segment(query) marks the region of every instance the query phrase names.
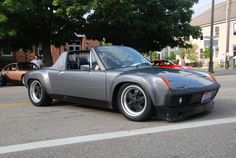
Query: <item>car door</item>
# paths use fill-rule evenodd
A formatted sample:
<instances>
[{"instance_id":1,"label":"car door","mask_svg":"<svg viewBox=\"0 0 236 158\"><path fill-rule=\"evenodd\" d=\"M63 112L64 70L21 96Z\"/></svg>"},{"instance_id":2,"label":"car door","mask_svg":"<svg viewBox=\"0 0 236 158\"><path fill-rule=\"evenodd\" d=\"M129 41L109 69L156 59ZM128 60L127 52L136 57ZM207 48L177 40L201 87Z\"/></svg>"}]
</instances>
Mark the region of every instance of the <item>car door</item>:
<instances>
[{"instance_id":1,"label":"car door","mask_svg":"<svg viewBox=\"0 0 236 158\"><path fill-rule=\"evenodd\" d=\"M94 54L93 52L90 52L90 54L78 54L77 57L77 61L79 64L76 69L69 69L63 72L61 76L64 83L65 95L75 97L81 98L98 100L105 101L106 99L106 73L105 71L100 69ZM86 57L88 61L89 62L82 62L81 58L85 59Z\"/></svg>"},{"instance_id":2,"label":"car door","mask_svg":"<svg viewBox=\"0 0 236 158\"><path fill-rule=\"evenodd\" d=\"M18 77L16 72L17 70L17 64L13 63L15 64L10 64L4 68L3 72L2 73L3 76L9 80L18 80Z\"/></svg>"}]
</instances>

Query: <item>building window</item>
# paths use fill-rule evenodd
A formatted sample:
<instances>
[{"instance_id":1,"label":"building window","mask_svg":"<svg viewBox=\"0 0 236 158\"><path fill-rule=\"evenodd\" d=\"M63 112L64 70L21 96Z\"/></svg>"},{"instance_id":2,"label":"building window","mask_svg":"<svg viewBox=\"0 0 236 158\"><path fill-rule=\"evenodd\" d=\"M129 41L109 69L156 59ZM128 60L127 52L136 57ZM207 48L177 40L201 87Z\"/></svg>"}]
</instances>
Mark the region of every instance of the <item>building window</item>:
<instances>
[{"instance_id":1,"label":"building window","mask_svg":"<svg viewBox=\"0 0 236 158\"><path fill-rule=\"evenodd\" d=\"M236 45L234 45L233 48L233 56L236 56Z\"/></svg>"},{"instance_id":2,"label":"building window","mask_svg":"<svg viewBox=\"0 0 236 158\"><path fill-rule=\"evenodd\" d=\"M219 54L219 47L215 47L215 58L218 58Z\"/></svg>"},{"instance_id":3,"label":"building window","mask_svg":"<svg viewBox=\"0 0 236 158\"><path fill-rule=\"evenodd\" d=\"M219 37L219 26L216 26L215 29L215 36L218 37Z\"/></svg>"},{"instance_id":4,"label":"building window","mask_svg":"<svg viewBox=\"0 0 236 158\"><path fill-rule=\"evenodd\" d=\"M233 30L233 35L236 35L236 23L234 23Z\"/></svg>"},{"instance_id":5,"label":"building window","mask_svg":"<svg viewBox=\"0 0 236 158\"><path fill-rule=\"evenodd\" d=\"M200 52L200 59L204 59L203 49L201 47Z\"/></svg>"},{"instance_id":6,"label":"building window","mask_svg":"<svg viewBox=\"0 0 236 158\"><path fill-rule=\"evenodd\" d=\"M81 50L81 48L80 41L76 40L77 41L72 41L68 42L68 50L71 51L76 51Z\"/></svg>"},{"instance_id":7,"label":"building window","mask_svg":"<svg viewBox=\"0 0 236 158\"><path fill-rule=\"evenodd\" d=\"M7 49L3 48L1 52L2 57L3 56L6 56L11 57L13 54L11 50L9 49Z\"/></svg>"}]
</instances>

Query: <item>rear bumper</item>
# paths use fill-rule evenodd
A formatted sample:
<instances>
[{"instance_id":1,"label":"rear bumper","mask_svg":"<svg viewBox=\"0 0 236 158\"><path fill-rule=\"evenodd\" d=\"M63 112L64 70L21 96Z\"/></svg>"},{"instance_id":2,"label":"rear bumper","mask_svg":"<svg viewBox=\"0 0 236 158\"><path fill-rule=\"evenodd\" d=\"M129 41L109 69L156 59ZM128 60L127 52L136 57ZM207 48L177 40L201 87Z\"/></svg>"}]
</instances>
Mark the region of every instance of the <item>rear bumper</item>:
<instances>
[{"instance_id":1,"label":"rear bumper","mask_svg":"<svg viewBox=\"0 0 236 158\"><path fill-rule=\"evenodd\" d=\"M156 106L155 109L156 116L164 120L173 121L181 120L190 116L200 113L206 112L212 110L214 107L214 103L212 100L211 102L204 104L199 104L183 106L168 107L166 106Z\"/></svg>"}]
</instances>

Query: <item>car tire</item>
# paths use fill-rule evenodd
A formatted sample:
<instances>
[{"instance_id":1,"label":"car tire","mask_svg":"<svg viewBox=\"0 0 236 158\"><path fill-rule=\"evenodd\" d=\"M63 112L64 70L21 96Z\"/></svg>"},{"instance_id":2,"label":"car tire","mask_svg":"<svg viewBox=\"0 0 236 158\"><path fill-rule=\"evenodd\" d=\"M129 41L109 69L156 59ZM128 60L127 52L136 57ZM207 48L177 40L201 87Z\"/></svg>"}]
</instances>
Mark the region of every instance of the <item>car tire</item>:
<instances>
[{"instance_id":1,"label":"car tire","mask_svg":"<svg viewBox=\"0 0 236 158\"><path fill-rule=\"evenodd\" d=\"M7 84L7 79L6 78L2 76L2 79L0 84L2 85L0 86L6 86Z\"/></svg>"},{"instance_id":2,"label":"car tire","mask_svg":"<svg viewBox=\"0 0 236 158\"><path fill-rule=\"evenodd\" d=\"M22 75L21 79L21 83L24 87L25 86L25 82L24 78L25 80L25 75Z\"/></svg>"},{"instance_id":3,"label":"car tire","mask_svg":"<svg viewBox=\"0 0 236 158\"><path fill-rule=\"evenodd\" d=\"M136 84L125 84L123 85L122 85L118 92L118 104L117 102L120 112L128 119L134 121L143 121L148 120L151 116L153 108L153 107L151 99L146 91L140 86Z\"/></svg>"},{"instance_id":4,"label":"car tire","mask_svg":"<svg viewBox=\"0 0 236 158\"><path fill-rule=\"evenodd\" d=\"M45 88L41 83L41 82L37 80L33 80L31 81L30 82L28 88L28 94L31 101L33 105L38 106L46 106L50 105L52 100L48 95Z\"/></svg>"}]
</instances>

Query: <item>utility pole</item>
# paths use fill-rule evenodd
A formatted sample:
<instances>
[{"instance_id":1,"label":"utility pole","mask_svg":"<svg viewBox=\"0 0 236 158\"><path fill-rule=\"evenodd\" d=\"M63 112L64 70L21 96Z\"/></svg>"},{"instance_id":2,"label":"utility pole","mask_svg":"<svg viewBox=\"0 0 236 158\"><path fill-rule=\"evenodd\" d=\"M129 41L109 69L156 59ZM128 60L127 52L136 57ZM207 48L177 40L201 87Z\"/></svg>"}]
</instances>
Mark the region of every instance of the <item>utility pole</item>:
<instances>
[{"instance_id":1,"label":"utility pole","mask_svg":"<svg viewBox=\"0 0 236 158\"><path fill-rule=\"evenodd\" d=\"M211 16L211 25L210 40L210 56L209 67L208 71L211 73L214 73L213 66L213 37L214 23L214 8L215 0L212 0Z\"/></svg>"},{"instance_id":2,"label":"utility pole","mask_svg":"<svg viewBox=\"0 0 236 158\"><path fill-rule=\"evenodd\" d=\"M226 17L227 27L226 42L226 46L225 61L225 69L228 69L228 58L227 60L229 52L229 47L230 33L230 26L231 12L231 6L232 0L227 0L227 8L226 12L227 10Z\"/></svg>"}]
</instances>

